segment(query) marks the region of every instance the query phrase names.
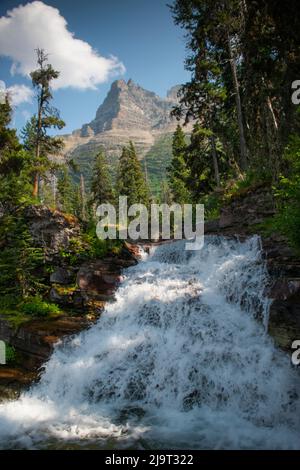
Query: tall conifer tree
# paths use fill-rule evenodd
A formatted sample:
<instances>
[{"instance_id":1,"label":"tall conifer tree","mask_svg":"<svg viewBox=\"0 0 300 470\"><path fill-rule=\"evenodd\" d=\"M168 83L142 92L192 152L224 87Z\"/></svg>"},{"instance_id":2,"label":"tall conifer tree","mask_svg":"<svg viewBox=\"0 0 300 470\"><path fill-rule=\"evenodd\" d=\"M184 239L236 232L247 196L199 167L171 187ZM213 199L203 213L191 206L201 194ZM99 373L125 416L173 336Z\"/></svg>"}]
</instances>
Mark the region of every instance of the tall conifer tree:
<instances>
[{"instance_id":1,"label":"tall conifer tree","mask_svg":"<svg viewBox=\"0 0 300 470\"><path fill-rule=\"evenodd\" d=\"M168 174L169 184L171 189L174 202L180 204L189 203L190 195L187 186L187 182L189 171L186 163L186 159L187 145L185 135L180 125L178 125L173 137L172 148L172 159L170 165L168 169Z\"/></svg>"},{"instance_id":2,"label":"tall conifer tree","mask_svg":"<svg viewBox=\"0 0 300 470\"><path fill-rule=\"evenodd\" d=\"M43 49L37 49L37 60L38 68L30 74L32 79L32 84L36 91L37 105L38 105L37 114L31 120L31 124L28 128L28 139L35 155L35 161L33 189L33 196L37 198L39 189L39 177L48 170L51 164L47 156L56 154L61 151L64 145L62 139L50 136L47 133L50 128L62 129L66 123L60 119L58 110L54 108L50 105L52 99L51 82L59 77L59 72L53 69L52 65L48 63L48 58Z\"/></svg>"},{"instance_id":3,"label":"tall conifer tree","mask_svg":"<svg viewBox=\"0 0 300 470\"><path fill-rule=\"evenodd\" d=\"M108 166L104 151L102 148L97 155L95 161L93 169L93 173L91 185L92 198L91 199L92 203L97 206L103 203L114 203L115 199L112 183Z\"/></svg>"},{"instance_id":4,"label":"tall conifer tree","mask_svg":"<svg viewBox=\"0 0 300 470\"><path fill-rule=\"evenodd\" d=\"M130 142L128 147L124 147L119 162L117 180L117 191L119 195L128 197L128 206L137 203L141 203L147 205L149 204L149 191L142 169L140 162L137 157L135 148L132 142Z\"/></svg>"}]
</instances>

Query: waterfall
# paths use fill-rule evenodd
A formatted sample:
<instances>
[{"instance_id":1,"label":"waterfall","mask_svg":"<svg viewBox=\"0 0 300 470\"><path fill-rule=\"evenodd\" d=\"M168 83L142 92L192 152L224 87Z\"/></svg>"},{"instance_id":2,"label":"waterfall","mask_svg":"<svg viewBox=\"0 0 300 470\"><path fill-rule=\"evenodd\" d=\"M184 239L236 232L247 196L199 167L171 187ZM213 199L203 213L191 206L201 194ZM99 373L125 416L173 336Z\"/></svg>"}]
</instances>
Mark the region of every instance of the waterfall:
<instances>
[{"instance_id":1,"label":"waterfall","mask_svg":"<svg viewBox=\"0 0 300 470\"><path fill-rule=\"evenodd\" d=\"M275 449L300 448L300 378L297 370L292 367L289 355L277 350L267 332L269 302L264 293L268 278L261 254L259 238L254 237L242 242L221 237L207 236L202 251L192 252L184 251L185 241L180 241L156 247L137 265L126 270L114 302L109 303L98 322L89 329L57 345L39 382L17 400L0 404L0 448L65 448L236 449Z\"/></svg>"}]
</instances>

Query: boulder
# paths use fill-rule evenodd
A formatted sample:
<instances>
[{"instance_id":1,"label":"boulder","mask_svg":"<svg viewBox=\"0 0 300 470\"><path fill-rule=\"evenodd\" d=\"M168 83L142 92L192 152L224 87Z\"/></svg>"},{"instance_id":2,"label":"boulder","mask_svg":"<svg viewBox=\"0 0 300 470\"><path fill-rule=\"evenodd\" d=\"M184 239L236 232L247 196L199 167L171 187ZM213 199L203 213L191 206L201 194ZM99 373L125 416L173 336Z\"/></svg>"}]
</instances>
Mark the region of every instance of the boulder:
<instances>
[{"instance_id":1,"label":"boulder","mask_svg":"<svg viewBox=\"0 0 300 470\"><path fill-rule=\"evenodd\" d=\"M58 286L53 286L49 293L49 299L53 302L57 304L62 307L68 308L72 308L76 310L84 310L84 300L81 293L80 289L68 288L62 288Z\"/></svg>"},{"instance_id":2,"label":"boulder","mask_svg":"<svg viewBox=\"0 0 300 470\"><path fill-rule=\"evenodd\" d=\"M204 233L207 234L211 233L215 233L219 232L220 226L220 221L219 219L215 219L213 220L205 221L204 229Z\"/></svg>"},{"instance_id":3,"label":"boulder","mask_svg":"<svg viewBox=\"0 0 300 470\"><path fill-rule=\"evenodd\" d=\"M64 268L60 267L56 267L54 271L50 276L50 283L57 284L67 285L71 283L72 277L72 273L68 270Z\"/></svg>"},{"instance_id":4,"label":"boulder","mask_svg":"<svg viewBox=\"0 0 300 470\"><path fill-rule=\"evenodd\" d=\"M76 217L62 213L56 210L52 210L45 206L36 206L32 205L25 208L24 215L28 223L30 233L37 247L44 248L47 253L59 253L60 250L68 249L70 244L70 239L78 237L80 234L80 226Z\"/></svg>"},{"instance_id":5,"label":"boulder","mask_svg":"<svg viewBox=\"0 0 300 470\"><path fill-rule=\"evenodd\" d=\"M112 266L105 260L99 260L97 261L89 262L81 266L77 274L77 278L76 282L79 287L82 292L83 290L86 294L95 295L105 295L112 296L120 279L120 275L119 270L111 271Z\"/></svg>"},{"instance_id":6,"label":"boulder","mask_svg":"<svg viewBox=\"0 0 300 470\"><path fill-rule=\"evenodd\" d=\"M277 300L281 300L285 301L292 298L298 295L300 298L300 279L294 279L283 278L275 280L268 293L268 296L272 299Z\"/></svg>"},{"instance_id":7,"label":"boulder","mask_svg":"<svg viewBox=\"0 0 300 470\"><path fill-rule=\"evenodd\" d=\"M232 226L234 221L234 217L232 213L227 209L223 209L221 212L221 214L219 222L219 226L222 230L224 228L231 227Z\"/></svg>"}]
</instances>

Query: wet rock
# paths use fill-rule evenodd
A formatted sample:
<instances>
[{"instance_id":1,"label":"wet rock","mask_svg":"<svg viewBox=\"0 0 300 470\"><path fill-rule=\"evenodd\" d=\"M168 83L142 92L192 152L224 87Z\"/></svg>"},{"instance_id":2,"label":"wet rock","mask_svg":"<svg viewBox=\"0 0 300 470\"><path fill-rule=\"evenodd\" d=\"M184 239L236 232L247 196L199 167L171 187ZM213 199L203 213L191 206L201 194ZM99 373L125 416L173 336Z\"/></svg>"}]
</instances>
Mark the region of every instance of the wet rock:
<instances>
[{"instance_id":1,"label":"wet rock","mask_svg":"<svg viewBox=\"0 0 300 470\"><path fill-rule=\"evenodd\" d=\"M35 373L27 371L19 367L0 366L0 402L10 400L16 400L20 395L21 391L28 387L37 377Z\"/></svg>"},{"instance_id":2,"label":"wet rock","mask_svg":"<svg viewBox=\"0 0 300 470\"><path fill-rule=\"evenodd\" d=\"M121 257L124 259L132 260L136 264L138 260L139 258L140 260L140 249L138 244L129 243L125 241L124 244L124 246L121 253Z\"/></svg>"},{"instance_id":3,"label":"wet rock","mask_svg":"<svg viewBox=\"0 0 300 470\"><path fill-rule=\"evenodd\" d=\"M124 246L119 256L112 256L99 260L89 261L81 266L77 274L76 282L82 294L87 298L97 298L101 300L111 299L121 279L121 272L122 268L126 268L137 264L139 255L139 246L130 244L125 242Z\"/></svg>"},{"instance_id":4,"label":"wet rock","mask_svg":"<svg viewBox=\"0 0 300 470\"><path fill-rule=\"evenodd\" d=\"M207 235L209 233L214 233L219 232L220 228L220 220L218 219L213 219L215 220L210 220L205 222L204 231Z\"/></svg>"},{"instance_id":5,"label":"wet rock","mask_svg":"<svg viewBox=\"0 0 300 470\"><path fill-rule=\"evenodd\" d=\"M276 300L281 300L285 301L292 298L300 295L300 279L293 279L284 278L280 279L277 279L273 284L268 293L269 297Z\"/></svg>"},{"instance_id":6,"label":"wet rock","mask_svg":"<svg viewBox=\"0 0 300 470\"><path fill-rule=\"evenodd\" d=\"M300 339L300 297L299 294L291 297L287 300L276 300L271 304L270 310L268 332L273 337L276 344L283 349L287 351L292 351L291 348L293 341Z\"/></svg>"},{"instance_id":7,"label":"wet rock","mask_svg":"<svg viewBox=\"0 0 300 470\"><path fill-rule=\"evenodd\" d=\"M268 329L270 334L274 339L276 344L283 349L287 351L291 351L291 346L294 340L300 340L300 278L294 278L294 279L282 277L275 280L269 292L269 297L273 300L270 308L269 321L269 325ZM300 264L299 266L299 275L300 273Z\"/></svg>"},{"instance_id":8,"label":"wet rock","mask_svg":"<svg viewBox=\"0 0 300 470\"><path fill-rule=\"evenodd\" d=\"M221 213L221 214L219 222L219 226L222 230L224 228L231 227L234 223L234 216L229 209L223 209Z\"/></svg>"},{"instance_id":9,"label":"wet rock","mask_svg":"<svg viewBox=\"0 0 300 470\"><path fill-rule=\"evenodd\" d=\"M91 262L87 263L80 268L78 272L76 282L80 289L86 293L95 294L101 294L112 295L114 292L118 283L120 280L120 276L118 271L114 272L110 272L111 265L106 262L99 260L100 261Z\"/></svg>"}]
</instances>

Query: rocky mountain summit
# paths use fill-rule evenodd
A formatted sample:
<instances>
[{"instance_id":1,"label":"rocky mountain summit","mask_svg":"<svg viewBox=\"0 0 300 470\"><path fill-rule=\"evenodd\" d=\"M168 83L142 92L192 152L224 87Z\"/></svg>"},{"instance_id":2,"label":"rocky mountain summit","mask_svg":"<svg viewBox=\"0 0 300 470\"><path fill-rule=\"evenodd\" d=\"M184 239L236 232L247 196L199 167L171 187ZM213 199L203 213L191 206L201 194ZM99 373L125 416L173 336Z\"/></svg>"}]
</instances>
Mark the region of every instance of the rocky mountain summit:
<instances>
[{"instance_id":1,"label":"rocky mountain summit","mask_svg":"<svg viewBox=\"0 0 300 470\"><path fill-rule=\"evenodd\" d=\"M154 93L144 89L130 80L127 83L121 79L113 83L109 92L103 103L97 110L95 119L88 124L85 124L80 131L80 137L94 136L104 132L114 130L137 131L135 130L145 131L166 130L174 127L174 120L170 116L171 109L177 102L176 91L179 87L174 87L167 93L167 98L163 99L158 96Z\"/></svg>"},{"instance_id":2,"label":"rocky mountain summit","mask_svg":"<svg viewBox=\"0 0 300 470\"><path fill-rule=\"evenodd\" d=\"M119 80L112 83L111 88L103 103L99 107L93 120L89 123L83 125L81 129L75 130L72 134L63 136L65 143L64 155L75 160L84 176L89 179L92 161L100 147L104 147L110 162L114 168L121 153L122 147L132 140L136 146L139 157L144 158L154 145L158 145L160 140L173 133L178 123L176 119L170 116L172 109L178 102L177 94L180 87L178 85L171 88L164 99L154 93L143 88L130 79L129 81ZM170 144L165 151L166 166L170 158L171 149Z\"/></svg>"}]
</instances>

